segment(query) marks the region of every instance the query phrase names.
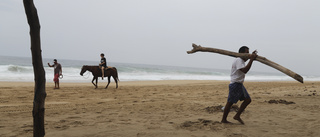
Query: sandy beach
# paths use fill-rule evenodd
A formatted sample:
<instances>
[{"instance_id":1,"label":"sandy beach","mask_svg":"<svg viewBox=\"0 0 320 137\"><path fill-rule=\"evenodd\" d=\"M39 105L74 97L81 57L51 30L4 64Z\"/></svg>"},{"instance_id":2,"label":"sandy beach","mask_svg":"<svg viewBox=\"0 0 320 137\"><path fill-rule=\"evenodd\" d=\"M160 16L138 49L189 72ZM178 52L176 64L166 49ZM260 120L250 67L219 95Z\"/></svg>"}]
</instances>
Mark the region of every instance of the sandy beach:
<instances>
[{"instance_id":1,"label":"sandy beach","mask_svg":"<svg viewBox=\"0 0 320 137\"><path fill-rule=\"evenodd\" d=\"M61 89L55 90L52 82L47 82L46 87L47 96L46 100L45 121L46 137L53 137L163 137L266 137L290 137L294 136L301 137L303 136L314 137L320 136L320 82L307 82L302 84L295 81L287 82L245 82L244 84L252 98L252 102L241 116L246 125L242 125L238 122L232 119L236 112L236 108L229 114L228 119L232 124L221 124L222 112L221 107L225 105L227 98L229 81L150 81L128 82L120 82L118 90L115 87L115 83L111 83L108 89L103 89L107 81L103 81L103 83L99 83L99 88L95 90L91 83L60 83ZM0 137L26 137L33 136L32 131L33 129L32 106L34 94L34 83L30 82L0 82ZM236 104L240 106L241 101Z\"/></svg>"}]
</instances>

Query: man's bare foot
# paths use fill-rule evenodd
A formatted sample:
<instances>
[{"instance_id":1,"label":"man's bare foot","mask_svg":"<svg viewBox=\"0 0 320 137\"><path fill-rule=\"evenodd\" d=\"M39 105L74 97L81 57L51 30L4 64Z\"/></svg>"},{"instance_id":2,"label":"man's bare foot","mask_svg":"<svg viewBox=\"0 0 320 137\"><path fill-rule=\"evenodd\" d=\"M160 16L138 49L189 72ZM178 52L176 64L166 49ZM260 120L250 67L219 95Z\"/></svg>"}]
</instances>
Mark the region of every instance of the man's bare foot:
<instances>
[{"instance_id":1,"label":"man's bare foot","mask_svg":"<svg viewBox=\"0 0 320 137\"><path fill-rule=\"evenodd\" d=\"M239 117L234 117L234 119L238 121L242 124L244 125L245 124L241 118Z\"/></svg>"},{"instance_id":2,"label":"man's bare foot","mask_svg":"<svg viewBox=\"0 0 320 137\"><path fill-rule=\"evenodd\" d=\"M226 120L222 120L221 123L228 123L226 124L230 123L232 123Z\"/></svg>"}]
</instances>

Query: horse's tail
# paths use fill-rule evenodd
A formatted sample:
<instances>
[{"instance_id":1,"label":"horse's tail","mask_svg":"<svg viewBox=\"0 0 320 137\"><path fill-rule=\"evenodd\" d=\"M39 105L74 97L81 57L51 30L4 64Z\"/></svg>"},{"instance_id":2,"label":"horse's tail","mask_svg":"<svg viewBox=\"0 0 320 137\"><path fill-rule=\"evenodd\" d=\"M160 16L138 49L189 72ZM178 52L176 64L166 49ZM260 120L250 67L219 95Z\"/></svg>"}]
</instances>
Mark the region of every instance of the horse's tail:
<instances>
[{"instance_id":1,"label":"horse's tail","mask_svg":"<svg viewBox=\"0 0 320 137\"><path fill-rule=\"evenodd\" d=\"M120 81L118 75L118 73L116 67L113 67L113 68L115 71L115 81L116 79L119 83Z\"/></svg>"}]
</instances>

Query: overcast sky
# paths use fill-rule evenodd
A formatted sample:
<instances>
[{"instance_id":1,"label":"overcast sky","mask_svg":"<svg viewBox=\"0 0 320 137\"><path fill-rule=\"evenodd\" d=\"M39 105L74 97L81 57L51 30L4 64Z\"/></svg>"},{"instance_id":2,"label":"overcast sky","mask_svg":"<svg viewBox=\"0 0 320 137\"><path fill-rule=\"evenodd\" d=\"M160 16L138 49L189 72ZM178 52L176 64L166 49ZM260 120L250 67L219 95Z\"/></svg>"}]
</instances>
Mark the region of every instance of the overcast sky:
<instances>
[{"instance_id":1,"label":"overcast sky","mask_svg":"<svg viewBox=\"0 0 320 137\"><path fill-rule=\"evenodd\" d=\"M320 0L314 0L34 0L40 20L41 28L41 42L43 58L49 58L83 60L100 61L100 53L105 53L108 62L132 63L199 67L225 69L230 69L233 58L217 54L203 53L187 54L186 51L192 49L192 42L207 47L211 47L229 50L237 52L242 45L247 45L251 51L257 49L260 55L280 64L302 75L320 75L319 55L320 47ZM0 55L31 57L30 47L29 28L27 22L22 0L0 0L0 44L1 48ZM251 70L258 71L276 71L256 61Z\"/></svg>"}]
</instances>

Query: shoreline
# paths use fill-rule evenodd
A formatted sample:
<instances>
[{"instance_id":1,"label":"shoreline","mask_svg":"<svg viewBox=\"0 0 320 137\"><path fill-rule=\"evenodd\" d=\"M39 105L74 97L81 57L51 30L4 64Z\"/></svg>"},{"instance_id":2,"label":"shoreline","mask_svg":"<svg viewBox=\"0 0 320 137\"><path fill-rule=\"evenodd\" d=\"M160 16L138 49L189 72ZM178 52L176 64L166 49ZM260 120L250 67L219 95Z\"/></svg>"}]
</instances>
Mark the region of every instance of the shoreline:
<instances>
[{"instance_id":1,"label":"shoreline","mask_svg":"<svg viewBox=\"0 0 320 137\"><path fill-rule=\"evenodd\" d=\"M300 83L295 81L267 82L245 82L244 84L253 100L241 117L245 121L245 126L232 119L235 112L231 111L227 119L234 124L221 124L220 122L222 115L221 107L225 105L228 94L228 87L229 81L199 80L162 80L160 81L129 81L119 83L119 88L116 90L114 82L110 83L108 89L103 89L107 82L99 83L99 88L95 89L91 83L66 83L62 82L58 90L53 90L54 82L46 82L45 122L46 136L84 137L101 136L136 136L143 137L154 136L158 137L211 136L223 137L228 136L252 136L279 137L304 136L316 136L320 134L320 115L320 81ZM32 113L34 93L34 82L0 82L0 136L15 136L19 137L32 136ZM238 102L236 105L240 106L242 102Z\"/></svg>"},{"instance_id":2,"label":"shoreline","mask_svg":"<svg viewBox=\"0 0 320 137\"><path fill-rule=\"evenodd\" d=\"M153 82L170 81L204 81L204 82L208 81L225 82L231 81L229 80L197 80L199 79L191 80L188 79L184 80L177 80L173 79L175 80L136 80L120 81L121 83L126 82L126 83L129 82ZM245 80L245 83L250 82L248 83L255 82L296 82L302 84L304 84L294 80ZM34 81L16 81L4 80L0 80L0 83L34 83ZM92 78L87 81L66 81L60 80L60 83L91 83ZM305 80L304 83L307 82L307 83L312 82L320 82L320 80ZM98 83L104 82L102 83L106 83L107 81L107 79L102 80L100 79L99 78ZM46 83L53 83L52 79L48 79L47 78ZM110 83L114 83L114 81L112 78Z\"/></svg>"},{"instance_id":3,"label":"shoreline","mask_svg":"<svg viewBox=\"0 0 320 137\"><path fill-rule=\"evenodd\" d=\"M229 83L230 85L230 81L224 80L148 80L144 81L122 81L118 82L119 87L124 86L147 86L168 85L174 85L193 84L214 84L212 85L219 84L225 84L227 87ZM295 81L246 81L245 80L244 85L248 84L250 85L254 83L279 83L279 84L283 83L287 83L296 84L301 86L304 84L316 83L320 83L320 81L304 81L304 83L302 83ZM30 82L22 81L24 82L18 81L0 81L0 88L4 86L12 86L16 87L23 86L34 86L34 82ZM80 86L90 86L94 87L91 81L85 82L66 82L60 81L60 87L67 86L65 87ZM104 88L107 84L107 80L101 81L102 80L98 81L98 88ZM46 87L49 88L52 86L54 86L54 82L52 81L48 82L48 80L46 83ZM115 88L116 84L113 80L110 83L109 87L111 88Z\"/></svg>"}]
</instances>

